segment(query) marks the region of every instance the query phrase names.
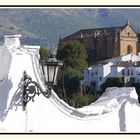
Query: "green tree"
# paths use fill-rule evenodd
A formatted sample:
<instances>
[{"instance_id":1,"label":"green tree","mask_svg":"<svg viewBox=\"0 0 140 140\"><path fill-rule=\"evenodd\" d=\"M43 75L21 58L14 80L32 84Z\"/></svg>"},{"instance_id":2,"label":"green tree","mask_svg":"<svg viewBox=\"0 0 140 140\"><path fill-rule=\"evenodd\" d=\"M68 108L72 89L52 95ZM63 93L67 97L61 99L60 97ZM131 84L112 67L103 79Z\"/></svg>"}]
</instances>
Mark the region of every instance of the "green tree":
<instances>
[{"instance_id":1,"label":"green tree","mask_svg":"<svg viewBox=\"0 0 140 140\"><path fill-rule=\"evenodd\" d=\"M101 86L102 92L104 92L107 87L123 87L124 85L124 84L121 78L115 77L109 77L111 78L107 78L105 82L105 84L104 82Z\"/></svg>"},{"instance_id":2,"label":"green tree","mask_svg":"<svg viewBox=\"0 0 140 140\"><path fill-rule=\"evenodd\" d=\"M73 68L75 68L81 71L83 71L83 69L86 65L87 67L87 61L86 63L87 55L87 54L84 46L78 41L68 41L67 43L62 46L61 45L58 49L57 55L57 59L64 61L66 67L69 66Z\"/></svg>"},{"instance_id":3,"label":"green tree","mask_svg":"<svg viewBox=\"0 0 140 140\"><path fill-rule=\"evenodd\" d=\"M68 67L66 67L64 74L64 87L68 97L71 97L73 93L78 92L80 84L80 79L81 81L82 74L78 69L70 67L69 65Z\"/></svg>"},{"instance_id":4,"label":"green tree","mask_svg":"<svg viewBox=\"0 0 140 140\"><path fill-rule=\"evenodd\" d=\"M41 62L43 60L45 60L50 57L50 51L45 47L41 47L39 51L40 57Z\"/></svg>"},{"instance_id":5,"label":"green tree","mask_svg":"<svg viewBox=\"0 0 140 140\"><path fill-rule=\"evenodd\" d=\"M70 98L72 97L74 93L78 92L80 81L82 78L83 74L83 70L87 65L86 59L87 57L86 51L83 45L78 41L70 41L68 42L62 46L59 46L57 53L57 59L63 61L63 65L64 67L63 72L59 72L58 85L61 88L67 93L64 94L68 97L66 98Z\"/></svg>"}]
</instances>

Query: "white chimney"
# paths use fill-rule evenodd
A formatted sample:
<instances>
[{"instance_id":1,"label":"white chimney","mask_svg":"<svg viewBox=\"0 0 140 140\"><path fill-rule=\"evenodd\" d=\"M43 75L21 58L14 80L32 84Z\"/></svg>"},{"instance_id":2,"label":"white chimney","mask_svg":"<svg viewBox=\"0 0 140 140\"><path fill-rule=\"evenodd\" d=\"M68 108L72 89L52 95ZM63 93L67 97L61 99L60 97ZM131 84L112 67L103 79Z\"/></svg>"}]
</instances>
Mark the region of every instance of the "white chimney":
<instances>
[{"instance_id":1,"label":"white chimney","mask_svg":"<svg viewBox=\"0 0 140 140\"><path fill-rule=\"evenodd\" d=\"M4 42L4 46L9 46L15 48L21 47L20 46L20 39L19 39L21 36L21 34L17 35L5 35L4 38L5 39Z\"/></svg>"}]
</instances>

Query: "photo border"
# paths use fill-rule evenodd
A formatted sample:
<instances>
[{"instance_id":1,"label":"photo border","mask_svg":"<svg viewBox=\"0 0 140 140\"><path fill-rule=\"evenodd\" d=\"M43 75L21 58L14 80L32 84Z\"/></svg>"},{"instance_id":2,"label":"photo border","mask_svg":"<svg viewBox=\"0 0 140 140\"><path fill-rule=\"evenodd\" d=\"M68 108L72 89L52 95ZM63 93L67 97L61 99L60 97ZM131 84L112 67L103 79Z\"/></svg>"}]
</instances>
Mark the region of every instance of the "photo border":
<instances>
[{"instance_id":1,"label":"photo border","mask_svg":"<svg viewBox=\"0 0 140 140\"><path fill-rule=\"evenodd\" d=\"M22 133L0 133L0 139L3 140L22 140L26 139L27 140L37 140L39 139L44 140L48 139L59 140L63 140L68 139L66 140L75 139L73 140L77 139L84 140L86 139L91 140L95 139L104 140L104 139L111 140L119 140L117 139L129 140L133 139L137 140L140 138L138 133L81 133L58 133ZM82 7L82 8L86 7L90 8L91 7L99 8L99 7L103 8L103 7L107 8L105 7L113 8L111 7L120 8L140 8L140 5L105 5L70 5L35 5L30 4L26 5L16 5L2 4L0 7L1 8L35 8L43 8L41 7L50 8L65 8L63 7L72 8L70 7L77 8Z\"/></svg>"}]
</instances>

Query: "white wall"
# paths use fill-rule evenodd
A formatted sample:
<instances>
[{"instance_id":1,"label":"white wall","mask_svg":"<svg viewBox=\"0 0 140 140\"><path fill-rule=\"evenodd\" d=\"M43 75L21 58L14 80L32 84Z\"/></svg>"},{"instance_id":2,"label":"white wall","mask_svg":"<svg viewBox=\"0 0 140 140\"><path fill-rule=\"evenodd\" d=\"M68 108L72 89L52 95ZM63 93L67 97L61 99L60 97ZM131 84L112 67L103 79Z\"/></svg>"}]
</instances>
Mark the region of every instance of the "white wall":
<instances>
[{"instance_id":1,"label":"white wall","mask_svg":"<svg viewBox=\"0 0 140 140\"><path fill-rule=\"evenodd\" d=\"M90 86L90 83L93 81L97 82L97 88L99 91L101 84L103 84L110 74L111 70L111 66L114 64L111 62L108 63L104 65L101 64L97 66L93 67L91 67L88 69L89 73L89 75L86 69L84 73L84 79L86 84Z\"/></svg>"},{"instance_id":2,"label":"white wall","mask_svg":"<svg viewBox=\"0 0 140 140\"><path fill-rule=\"evenodd\" d=\"M135 80L136 84L138 82L140 82L140 67L135 67L134 70L135 76Z\"/></svg>"},{"instance_id":3,"label":"white wall","mask_svg":"<svg viewBox=\"0 0 140 140\"><path fill-rule=\"evenodd\" d=\"M109 75L111 71L111 67L113 64L114 63L110 62L107 64L103 65L103 77L105 77L109 76Z\"/></svg>"},{"instance_id":4,"label":"white wall","mask_svg":"<svg viewBox=\"0 0 140 140\"><path fill-rule=\"evenodd\" d=\"M23 90L23 72L25 71L31 76L33 80L37 81L36 79L37 77L41 78L40 75L39 63L38 60L39 56L38 52L38 48L31 47L34 49L21 48L21 47L17 49L15 46L3 46L2 45L3 49L0 48L0 65L1 63L0 75L6 75L6 77L2 84L0 86L0 131L13 132L26 132L28 124L26 111L23 111L23 106L22 102L23 100L22 96Z\"/></svg>"},{"instance_id":5,"label":"white wall","mask_svg":"<svg viewBox=\"0 0 140 140\"><path fill-rule=\"evenodd\" d=\"M100 72L99 67L90 67L84 70L84 84L90 86L91 82L94 81L98 81L98 79Z\"/></svg>"},{"instance_id":6,"label":"white wall","mask_svg":"<svg viewBox=\"0 0 140 140\"><path fill-rule=\"evenodd\" d=\"M10 68L11 62L11 58L12 60L11 54L7 48L3 46L0 46L0 84L1 84L8 74Z\"/></svg>"},{"instance_id":7,"label":"white wall","mask_svg":"<svg viewBox=\"0 0 140 140\"><path fill-rule=\"evenodd\" d=\"M112 67L111 68L111 72L110 76L113 77L122 77L126 76L135 77L135 67L129 66L131 67L122 67L118 66L114 66ZM133 74L131 74L131 71L133 71ZM124 71L124 74L121 72ZM129 74L128 72L129 69Z\"/></svg>"},{"instance_id":8,"label":"white wall","mask_svg":"<svg viewBox=\"0 0 140 140\"><path fill-rule=\"evenodd\" d=\"M30 101L27 105L26 109L24 112L22 103L23 99L22 95L23 91L23 71L26 71L28 75L30 75L34 81L37 81L41 87L44 87L43 90L47 89L40 78L39 73L40 70L38 65L36 62L36 57L35 52L32 52L26 49L13 49L9 51L11 51L12 55L11 64L7 78L4 82L0 87L0 132L12 132L16 133L21 132L31 132L38 133L36 132L53 133L85 133L120 132L125 130L132 132L132 131L139 132L140 128L140 118L139 120L140 113L140 109L137 103L137 95L134 88L113 88L109 89L104 93L100 99L93 103L88 106L79 109L71 107L62 100L52 91L52 95L49 99L44 97L42 94L39 96L35 95L35 102ZM99 67L99 75L102 74L102 68L104 67ZM128 106L127 103L131 104L130 105L128 110L126 110ZM3 66L7 64L4 62ZM3 57L6 58L5 54Z\"/></svg>"},{"instance_id":9,"label":"white wall","mask_svg":"<svg viewBox=\"0 0 140 140\"><path fill-rule=\"evenodd\" d=\"M18 47L21 45L20 42L19 37L20 39L21 35L7 35L3 37L5 38L4 42L4 46L8 46L11 47L9 46L17 48Z\"/></svg>"},{"instance_id":10,"label":"white wall","mask_svg":"<svg viewBox=\"0 0 140 140\"><path fill-rule=\"evenodd\" d=\"M115 76L122 77L122 70L125 68L123 67L116 67L117 69L117 75Z\"/></svg>"},{"instance_id":11,"label":"white wall","mask_svg":"<svg viewBox=\"0 0 140 140\"><path fill-rule=\"evenodd\" d=\"M117 74L117 70L116 66L112 66L111 69L110 77L111 75L111 77L115 77Z\"/></svg>"},{"instance_id":12,"label":"white wall","mask_svg":"<svg viewBox=\"0 0 140 140\"><path fill-rule=\"evenodd\" d=\"M129 54L127 55L125 55L121 57L121 61L130 61L135 62L136 61L140 61L140 56Z\"/></svg>"}]
</instances>

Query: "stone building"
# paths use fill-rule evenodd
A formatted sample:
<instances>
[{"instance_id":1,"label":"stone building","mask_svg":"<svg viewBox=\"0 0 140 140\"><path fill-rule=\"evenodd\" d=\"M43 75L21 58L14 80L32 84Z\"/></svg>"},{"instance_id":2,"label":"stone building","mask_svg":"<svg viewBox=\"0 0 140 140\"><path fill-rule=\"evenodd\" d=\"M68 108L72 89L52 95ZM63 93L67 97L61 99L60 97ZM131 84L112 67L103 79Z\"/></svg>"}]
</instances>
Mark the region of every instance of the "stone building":
<instances>
[{"instance_id":1,"label":"stone building","mask_svg":"<svg viewBox=\"0 0 140 140\"><path fill-rule=\"evenodd\" d=\"M85 47L87 51L88 57L87 62L88 60L89 65L91 65L98 61L107 59L132 53L133 54L135 55L138 54L138 50L140 50L138 47L138 36L140 37L140 33L139 35L136 33L130 24L128 20L127 23L125 25L116 27L99 28L89 29L83 29L68 36L62 39L60 38L58 46L60 46L68 41L73 40L79 40Z\"/></svg>"}]
</instances>

